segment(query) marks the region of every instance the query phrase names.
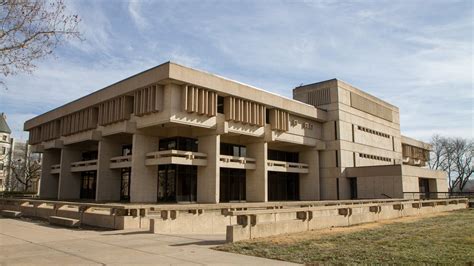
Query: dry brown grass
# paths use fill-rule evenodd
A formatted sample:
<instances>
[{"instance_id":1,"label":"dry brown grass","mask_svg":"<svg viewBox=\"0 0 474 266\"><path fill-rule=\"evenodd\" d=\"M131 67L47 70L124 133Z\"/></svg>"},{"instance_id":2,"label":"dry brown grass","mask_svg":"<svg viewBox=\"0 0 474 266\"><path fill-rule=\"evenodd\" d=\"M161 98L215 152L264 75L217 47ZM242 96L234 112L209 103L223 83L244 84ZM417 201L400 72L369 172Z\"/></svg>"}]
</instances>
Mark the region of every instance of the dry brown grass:
<instances>
[{"instance_id":1,"label":"dry brown grass","mask_svg":"<svg viewBox=\"0 0 474 266\"><path fill-rule=\"evenodd\" d=\"M474 209L451 212L431 214L420 217L407 217L354 226L318 230L239 242L218 247L218 250L307 264L331 263L354 264L394 264L432 263L451 264L474 264Z\"/></svg>"}]
</instances>

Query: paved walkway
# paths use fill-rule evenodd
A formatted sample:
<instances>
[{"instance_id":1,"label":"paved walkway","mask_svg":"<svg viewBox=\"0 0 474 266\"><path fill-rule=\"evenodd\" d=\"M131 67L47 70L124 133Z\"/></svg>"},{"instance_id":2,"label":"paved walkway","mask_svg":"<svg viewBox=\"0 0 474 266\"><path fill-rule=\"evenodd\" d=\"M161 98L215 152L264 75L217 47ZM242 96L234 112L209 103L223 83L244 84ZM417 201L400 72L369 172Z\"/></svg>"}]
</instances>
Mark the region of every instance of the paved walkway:
<instances>
[{"instance_id":1,"label":"paved walkway","mask_svg":"<svg viewBox=\"0 0 474 266\"><path fill-rule=\"evenodd\" d=\"M180 236L170 235L157 235L139 230L107 231L83 230L68 229L51 226L43 222L0 218L0 264L54 264L58 265L71 264L155 264L192 264L196 265L211 264L269 265L283 265L288 263L212 250L209 248L223 243L224 236L206 235L184 235Z\"/></svg>"}]
</instances>

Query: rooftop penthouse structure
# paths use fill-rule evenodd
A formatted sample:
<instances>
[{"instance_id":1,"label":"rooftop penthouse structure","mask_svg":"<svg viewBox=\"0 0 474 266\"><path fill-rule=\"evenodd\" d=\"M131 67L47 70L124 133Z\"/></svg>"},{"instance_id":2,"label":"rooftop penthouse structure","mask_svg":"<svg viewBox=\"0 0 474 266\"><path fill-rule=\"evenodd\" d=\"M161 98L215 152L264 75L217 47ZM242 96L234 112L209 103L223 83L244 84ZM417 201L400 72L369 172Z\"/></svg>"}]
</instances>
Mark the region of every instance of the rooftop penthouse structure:
<instances>
[{"instance_id":1,"label":"rooftop penthouse structure","mask_svg":"<svg viewBox=\"0 0 474 266\"><path fill-rule=\"evenodd\" d=\"M337 79L301 86L293 89L293 100L248 85L198 70L168 62L121 81L27 121L23 127L30 133L30 141L35 151L43 153L43 165L39 196L44 199L72 200L87 199L102 202L127 201L137 203L186 202L208 203L235 202L302 201L419 197L405 192L444 192L448 190L445 173L424 168L429 157L430 145L401 135L398 108Z\"/></svg>"}]
</instances>

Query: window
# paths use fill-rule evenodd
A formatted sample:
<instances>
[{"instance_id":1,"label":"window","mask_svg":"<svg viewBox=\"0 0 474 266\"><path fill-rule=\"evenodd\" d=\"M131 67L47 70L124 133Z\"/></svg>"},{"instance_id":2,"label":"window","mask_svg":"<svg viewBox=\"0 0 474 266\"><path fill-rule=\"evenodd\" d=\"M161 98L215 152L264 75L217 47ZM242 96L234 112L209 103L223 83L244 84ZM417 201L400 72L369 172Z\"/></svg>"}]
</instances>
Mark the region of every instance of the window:
<instances>
[{"instance_id":1,"label":"window","mask_svg":"<svg viewBox=\"0 0 474 266\"><path fill-rule=\"evenodd\" d=\"M269 160L282 161L298 163L299 161L299 156L298 152L290 152L275 150L268 150L268 158Z\"/></svg>"},{"instance_id":2,"label":"window","mask_svg":"<svg viewBox=\"0 0 474 266\"><path fill-rule=\"evenodd\" d=\"M7 141L7 136L5 135L3 135L2 138L3 141Z\"/></svg>"},{"instance_id":3,"label":"window","mask_svg":"<svg viewBox=\"0 0 474 266\"><path fill-rule=\"evenodd\" d=\"M390 136L391 135L387 134L377 131L364 127L360 126L358 126L358 130L366 132L372 134L382 137L386 138L390 138Z\"/></svg>"},{"instance_id":4,"label":"window","mask_svg":"<svg viewBox=\"0 0 474 266\"><path fill-rule=\"evenodd\" d=\"M357 178L355 177L351 177L347 179L349 179L350 193L350 198L353 200L358 198L357 191Z\"/></svg>"},{"instance_id":5,"label":"window","mask_svg":"<svg viewBox=\"0 0 474 266\"><path fill-rule=\"evenodd\" d=\"M270 112L268 108L264 109L266 110L265 118L266 120L266 124L270 124Z\"/></svg>"},{"instance_id":6,"label":"window","mask_svg":"<svg viewBox=\"0 0 474 266\"><path fill-rule=\"evenodd\" d=\"M220 168L220 202L240 201L244 201L246 198L246 170L242 169Z\"/></svg>"},{"instance_id":7,"label":"window","mask_svg":"<svg viewBox=\"0 0 474 266\"><path fill-rule=\"evenodd\" d=\"M169 138L160 140L159 143L159 151L168 150L180 150L197 152L198 150L198 141L197 139L182 137L172 137L174 138Z\"/></svg>"},{"instance_id":8,"label":"window","mask_svg":"<svg viewBox=\"0 0 474 266\"><path fill-rule=\"evenodd\" d=\"M246 157L246 147L242 145L231 144L227 143L221 143L220 146L220 154L223 155L233 156L240 157Z\"/></svg>"},{"instance_id":9,"label":"window","mask_svg":"<svg viewBox=\"0 0 474 266\"><path fill-rule=\"evenodd\" d=\"M6 154L6 147L2 147L1 154L4 154L2 155Z\"/></svg>"},{"instance_id":10,"label":"window","mask_svg":"<svg viewBox=\"0 0 474 266\"><path fill-rule=\"evenodd\" d=\"M217 112L223 114L224 114L224 97L220 96L218 96L217 108Z\"/></svg>"},{"instance_id":11,"label":"window","mask_svg":"<svg viewBox=\"0 0 474 266\"><path fill-rule=\"evenodd\" d=\"M286 201L299 200L299 174L295 173L278 172L268 171L268 182L267 180L268 187L268 201Z\"/></svg>"},{"instance_id":12,"label":"window","mask_svg":"<svg viewBox=\"0 0 474 266\"><path fill-rule=\"evenodd\" d=\"M127 201L129 201L130 197L130 182L131 168L122 168L121 173L121 181L120 196L120 200Z\"/></svg>"},{"instance_id":13,"label":"window","mask_svg":"<svg viewBox=\"0 0 474 266\"><path fill-rule=\"evenodd\" d=\"M96 189L96 171L89 171L85 172L81 172L81 181L80 198L83 199L95 199Z\"/></svg>"},{"instance_id":14,"label":"window","mask_svg":"<svg viewBox=\"0 0 474 266\"><path fill-rule=\"evenodd\" d=\"M4 167L3 163L0 163L0 170L3 170L4 168Z\"/></svg>"},{"instance_id":15,"label":"window","mask_svg":"<svg viewBox=\"0 0 474 266\"><path fill-rule=\"evenodd\" d=\"M125 156L132 155L132 145L130 144L128 145L122 145L122 156Z\"/></svg>"},{"instance_id":16,"label":"window","mask_svg":"<svg viewBox=\"0 0 474 266\"><path fill-rule=\"evenodd\" d=\"M88 152L83 152L82 155L82 161L97 160L98 158L98 152L96 151L86 151Z\"/></svg>"},{"instance_id":17,"label":"window","mask_svg":"<svg viewBox=\"0 0 474 266\"><path fill-rule=\"evenodd\" d=\"M391 162L391 158L379 156L366 154L360 153L359 152L359 157L369 159L383 161L387 162Z\"/></svg>"},{"instance_id":18,"label":"window","mask_svg":"<svg viewBox=\"0 0 474 266\"><path fill-rule=\"evenodd\" d=\"M176 202L174 201L181 202L181 201L188 202L195 202L197 199L197 166L169 164L167 165L160 165L158 168L158 187L157 200L160 202Z\"/></svg>"}]
</instances>

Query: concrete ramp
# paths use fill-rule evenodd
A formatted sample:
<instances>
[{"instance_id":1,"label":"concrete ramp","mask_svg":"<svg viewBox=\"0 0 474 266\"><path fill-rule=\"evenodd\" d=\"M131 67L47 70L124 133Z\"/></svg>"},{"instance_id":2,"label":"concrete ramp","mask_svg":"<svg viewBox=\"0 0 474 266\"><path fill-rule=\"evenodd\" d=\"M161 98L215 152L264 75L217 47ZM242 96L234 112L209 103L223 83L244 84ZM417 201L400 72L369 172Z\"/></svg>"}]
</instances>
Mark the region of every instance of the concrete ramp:
<instances>
[{"instance_id":1,"label":"concrete ramp","mask_svg":"<svg viewBox=\"0 0 474 266\"><path fill-rule=\"evenodd\" d=\"M80 220L76 219L62 217L56 216L50 216L49 219L49 223L55 225L56 225L73 228L74 227L79 227L81 224Z\"/></svg>"},{"instance_id":2,"label":"concrete ramp","mask_svg":"<svg viewBox=\"0 0 474 266\"><path fill-rule=\"evenodd\" d=\"M17 218L21 217L21 212L17 211L7 210L2 210L0 213L3 217L12 218Z\"/></svg>"}]
</instances>

